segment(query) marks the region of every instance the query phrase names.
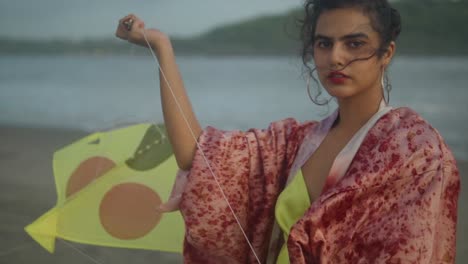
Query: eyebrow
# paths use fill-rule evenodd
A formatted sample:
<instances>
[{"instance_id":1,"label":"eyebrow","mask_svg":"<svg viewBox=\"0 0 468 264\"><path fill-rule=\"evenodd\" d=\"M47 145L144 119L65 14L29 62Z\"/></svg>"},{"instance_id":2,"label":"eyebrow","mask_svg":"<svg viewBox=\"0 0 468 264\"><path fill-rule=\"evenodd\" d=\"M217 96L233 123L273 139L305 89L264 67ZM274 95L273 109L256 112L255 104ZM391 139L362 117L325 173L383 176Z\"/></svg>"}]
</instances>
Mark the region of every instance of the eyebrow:
<instances>
[{"instance_id":1,"label":"eyebrow","mask_svg":"<svg viewBox=\"0 0 468 264\"><path fill-rule=\"evenodd\" d=\"M357 32L359 33L356 33L345 35L339 38L340 40L344 40L358 38L364 38L368 39L369 38L367 34L361 32ZM319 39L332 40L333 38L331 37L319 34L317 34L314 39Z\"/></svg>"}]
</instances>

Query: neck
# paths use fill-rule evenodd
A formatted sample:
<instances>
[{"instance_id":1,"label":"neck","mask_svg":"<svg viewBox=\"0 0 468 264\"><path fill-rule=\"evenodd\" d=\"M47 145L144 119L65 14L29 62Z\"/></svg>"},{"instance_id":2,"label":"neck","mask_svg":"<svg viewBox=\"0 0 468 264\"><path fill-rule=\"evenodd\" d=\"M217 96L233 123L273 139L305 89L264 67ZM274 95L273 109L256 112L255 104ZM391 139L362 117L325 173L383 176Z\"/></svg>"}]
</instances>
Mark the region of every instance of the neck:
<instances>
[{"instance_id":1,"label":"neck","mask_svg":"<svg viewBox=\"0 0 468 264\"><path fill-rule=\"evenodd\" d=\"M353 133L360 129L379 109L380 104L383 99L383 95L380 89L373 89L368 92L370 93L363 94L359 94L350 98L342 99L338 99L339 111L339 120L335 127L340 130L348 131Z\"/></svg>"}]
</instances>

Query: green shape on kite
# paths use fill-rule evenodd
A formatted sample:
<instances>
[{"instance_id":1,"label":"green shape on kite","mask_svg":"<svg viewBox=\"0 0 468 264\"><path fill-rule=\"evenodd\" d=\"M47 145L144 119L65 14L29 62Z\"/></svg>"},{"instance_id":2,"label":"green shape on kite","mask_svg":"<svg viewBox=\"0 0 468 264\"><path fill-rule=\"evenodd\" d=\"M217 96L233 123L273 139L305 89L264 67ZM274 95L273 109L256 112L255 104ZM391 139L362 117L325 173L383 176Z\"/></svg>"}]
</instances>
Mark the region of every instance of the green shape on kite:
<instances>
[{"instance_id":1,"label":"green shape on kite","mask_svg":"<svg viewBox=\"0 0 468 264\"><path fill-rule=\"evenodd\" d=\"M151 125L147 130L144 136L132 157L126 160L127 166L135 170L140 171L150 170L154 168L163 162L172 155L173 151L166 135L166 130L164 125Z\"/></svg>"}]
</instances>

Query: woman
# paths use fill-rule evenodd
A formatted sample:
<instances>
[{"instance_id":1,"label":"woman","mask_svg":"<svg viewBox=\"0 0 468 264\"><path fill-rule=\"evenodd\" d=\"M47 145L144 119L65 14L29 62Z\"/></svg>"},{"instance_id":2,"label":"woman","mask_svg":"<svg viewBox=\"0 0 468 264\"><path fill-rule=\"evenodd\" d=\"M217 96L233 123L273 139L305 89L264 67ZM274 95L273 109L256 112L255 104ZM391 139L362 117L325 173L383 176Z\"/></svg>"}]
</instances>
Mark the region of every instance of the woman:
<instances>
[{"instance_id":1,"label":"woman","mask_svg":"<svg viewBox=\"0 0 468 264\"><path fill-rule=\"evenodd\" d=\"M306 65L309 57L313 59L315 68L310 70L310 77L316 71L321 84L340 106L333 114L323 120L300 123L291 118L272 123L267 130L252 129L248 131L221 131L211 127L202 130L193 112L177 67L169 38L158 30L144 28L143 22L131 14L120 21L116 36L146 47L145 37L155 51L161 67L160 82L163 111L169 136L179 167L187 173L179 173L173 199L162 210L180 209L186 224L184 259L189 263L354 263L453 263L455 258L455 242L459 177L454 158L439 133L410 108L393 109L386 104L384 74L394 54L401 26L399 14L384 0L308 0L305 4L306 13L302 32L304 39L303 59Z\"/></svg>"}]
</instances>

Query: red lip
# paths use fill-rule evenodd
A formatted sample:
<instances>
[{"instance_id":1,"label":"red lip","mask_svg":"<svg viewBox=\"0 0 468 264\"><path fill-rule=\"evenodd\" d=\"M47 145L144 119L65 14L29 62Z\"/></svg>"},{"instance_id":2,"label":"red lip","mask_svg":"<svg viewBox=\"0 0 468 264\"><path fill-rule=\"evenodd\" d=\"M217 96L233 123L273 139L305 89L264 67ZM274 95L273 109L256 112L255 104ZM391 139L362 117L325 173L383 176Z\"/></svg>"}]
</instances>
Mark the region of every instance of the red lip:
<instances>
[{"instance_id":1,"label":"red lip","mask_svg":"<svg viewBox=\"0 0 468 264\"><path fill-rule=\"evenodd\" d=\"M334 71L329 73L328 78L332 83L337 84L342 84L350 77L339 71Z\"/></svg>"}]
</instances>

